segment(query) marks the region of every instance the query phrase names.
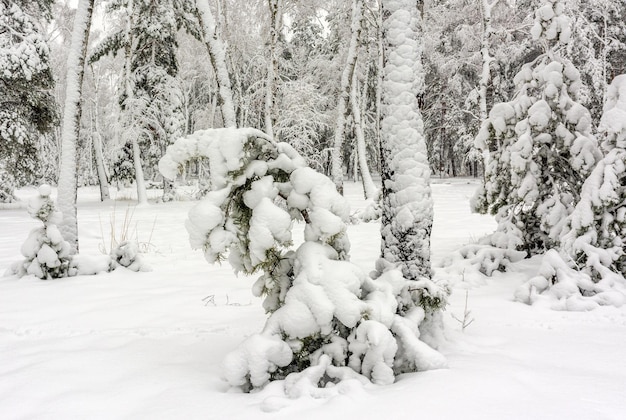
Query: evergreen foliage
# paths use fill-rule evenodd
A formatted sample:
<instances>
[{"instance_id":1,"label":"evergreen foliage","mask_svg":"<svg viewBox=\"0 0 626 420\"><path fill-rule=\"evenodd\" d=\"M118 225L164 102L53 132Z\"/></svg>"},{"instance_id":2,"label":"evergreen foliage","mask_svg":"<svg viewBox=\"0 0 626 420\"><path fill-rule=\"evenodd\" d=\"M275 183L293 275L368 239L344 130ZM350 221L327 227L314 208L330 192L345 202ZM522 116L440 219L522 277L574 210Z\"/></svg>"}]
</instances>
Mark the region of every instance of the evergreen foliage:
<instances>
[{"instance_id":1,"label":"evergreen foliage","mask_svg":"<svg viewBox=\"0 0 626 420\"><path fill-rule=\"evenodd\" d=\"M502 247L513 247L533 255L559 245L566 221L579 199L582 185L600 157L592 128L589 111L576 100L581 84L579 72L570 61L560 56L556 50L560 43L566 43L570 37L569 21L563 13L563 5L558 1L549 0L537 10L535 24L530 33L544 45L552 45L548 51L522 68L515 78L517 92L512 101L495 105L476 139L476 144L487 156L484 185L475 198L473 205L477 211L495 213L499 228L492 238L492 244Z\"/></svg>"},{"instance_id":2,"label":"evergreen foliage","mask_svg":"<svg viewBox=\"0 0 626 420\"><path fill-rule=\"evenodd\" d=\"M159 166L163 176L173 179L186 161L202 156L208 158L211 174L211 190L201 202L190 211L187 226L192 247L203 249L208 262L222 261L228 252L228 260L235 270L250 274L262 271L252 290L257 296L265 296L263 305L269 316L262 333L253 335L226 359L224 376L228 382L247 391L264 386L270 380L287 378L287 383L312 375L320 369L325 372L312 381L318 385L337 381L348 375L362 374L376 383L391 383L397 373L442 367L445 363L441 355L420 340L419 326L430 313L444 303L445 292L433 283L425 280L408 281L391 266L379 267L380 276L374 281L348 260L350 245L346 232L349 210L346 201L336 190L330 179L306 166L305 160L288 144L275 142L264 133L253 129L215 129L196 132L169 147ZM291 227L295 221L305 221L304 243L293 249ZM416 294L428 309L414 305Z\"/></svg>"},{"instance_id":3,"label":"evergreen foliage","mask_svg":"<svg viewBox=\"0 0 626 420\"><path fill-rule=\"evenodd\" d=\"M51 188L47 185L41 185L39 189L39 195L30 200L28 207L28 212L32 217L41 221L45 226L33 229L22 246L21 251L25 259L13 265L11 270L20 277L29 274L42 279L49 279L70 276L71 263L70 244L64 240L56 225L62 221L62 215L57 209L54 202L50 196Z\"/></svg>"},{"instance_id":4,"label":"evergreen foliage","mask_svg":"<svg viewBox=\"0 0 626 420\"><path fill-rule=\"evenodd\" d=\"M35 182L43 176L39 168L42 154L40 143L40 137L51 131L58 121L56 105L52 92L54 81L50 67L50 50L41 31L43 21L50 18L50 0L32 2L2 0L0 4L0 164L2 191L0 201L11 201L13 187Z\"/></svg>"}]
</instances>

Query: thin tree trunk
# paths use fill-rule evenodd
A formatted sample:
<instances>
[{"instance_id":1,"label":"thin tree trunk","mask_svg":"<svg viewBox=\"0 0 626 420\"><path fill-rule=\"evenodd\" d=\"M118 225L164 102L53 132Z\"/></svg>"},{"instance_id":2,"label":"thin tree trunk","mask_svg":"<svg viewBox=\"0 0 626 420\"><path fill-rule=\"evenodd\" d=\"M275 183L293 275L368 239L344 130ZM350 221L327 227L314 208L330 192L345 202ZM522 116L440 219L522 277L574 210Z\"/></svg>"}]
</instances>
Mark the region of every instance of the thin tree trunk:
<instances>
[{"instance_id":1,"label":"thin tree trunk","mask_svg":"<svg viewBox=\"0 0 626 420\"><path fill-rule=\"evenodd\" d=\"M110 196L108 178L107 176L104 161L101 137L99 130L98 119L99 121L99 103L98 99L99 87L100 82L97 78L92 67L92 71L94 82L95 92L93 104L94 104L93 122L92 137L92 141L96 163L97 172L101 197L101 201L109 200Z\"/></svg>"},{"instance_id":2,"label":"thin tree trunk","mask_svg":"<svg viewBox=\"0 0 626 420\"><path fill-rule=\"evenodd\" d=\"M491 22L493 9L500 0L494 0L491 2L488 0L481 0L482 22L481 47L482 63L482 69L479 84L479 107L481 124L488 118L487 95L487 90L490 79L490 65L494 58L490 56L489 47L489 39L492 29Z\"/></svg>"},{"instance_id":3,"label":"thin tree trunk","mask_svg":"<svg viewBox=\"0 0 626 420\"><path fill-rule=\"evenodd\" d=\"M100 190L101 200L102 201L108 200L110 197L109 189L109 185L105 169L102 147L101 136L96 130L93 134L93 144L95 156L98 177Z\"/></svg>"},{"instance_id":4,"label":"thin tree trunk","mask_svg":"<svg viewBox=\"0 0 626 420\"><path fill-rule=\"evenodd\" d=\"M342 73L340 90L336 113L336 120L333 147L332 156L331 177L338 191L343 195L343 155L342 151L343 147L345 121L348 110L348 103L350 96L350 87L354 72L358 55L358 45L361 27L363 0L353 0L352 4L351 37L346 61L346 65Z\"/></svg>"},{"instance_id":5,"label":"thin tree trunk","mask_svg":"<svg viewBox=\"0 0 626 420\"><path fill-rule=\"evenodd\" d=\"M356 77L356 72L353 75L350 99L351 106L354 122L357 141L357 146L358 164L364 191L365 199L375 199L378 193L377 189L371 176L367 163L367 158L364 132L361 115L361 111L359 106L357 90L358 85L358 81Z\"/></svg>"},{"instance_id":6,"label":"thin tree trunk","mask_svg":"<svg viewBox=\"0 0 626 420\"><path fill-rule=\"evenodd\" d=\"M127 41L125 49L125 87L127 106L131 106L134 95L132 83L131 64L131 60L135 45L135 41L132 36L133 17L134 7L133 0L129 0L127 5L128 15L128 19L126 25L126 33L129 38ZM148 204L147 194L144 175L142 165L141 152L136 134L131 129L131 140L133 152L133 163L135 171L136 188L137 190L138 204L143 205ZM130 121L129 125L134 127L134 121Z\"/></svg>"},{"instance_id":7,"label":"thin tree trunk","mask_svg":"<svg viewBox=\"0 0 626 420\"><path fill-rule=\"evenodd\" d=\"M274 109L276 97L278 68L278 46L282 21L283 8L284 0L268 0L270 15L270 41L266 85L265 108L265 131L269 136L273 137L274 115Z\"/></svg>"},{"instance_id":8,"label":"thin tree trunk","mask_svg":"<svg viewBox=\"0 0 626 420\"><path fill-rule=\"evenodd\" d=\"M78 4L72 33L71 44L67 62L66 94L62 126L61 160L58 189L58 206L63 215L63 219L59 229L63 236L70 244L72 253L78 253L79 248L78 239L78 230L76 202L77 198L77 148L80 131L82 85L84 73L84 65L93 10L94 0L80 0Z\"/></svg>"},{"instance_id":9,"label":"thin tree trunk","mask_svg":"<svg viewBox=\"0 0 626 420\"><path fill-rule=\"evenodd\" d=\"M226 65L226 51L223 43L218 34L215 20L211 12L209 5L208 0L196 0L196 6L203 33L203 40L206 46L216 78L224 127L236 127L236 116L233 98L232 86Z\"/></svg>"}]
</instances>

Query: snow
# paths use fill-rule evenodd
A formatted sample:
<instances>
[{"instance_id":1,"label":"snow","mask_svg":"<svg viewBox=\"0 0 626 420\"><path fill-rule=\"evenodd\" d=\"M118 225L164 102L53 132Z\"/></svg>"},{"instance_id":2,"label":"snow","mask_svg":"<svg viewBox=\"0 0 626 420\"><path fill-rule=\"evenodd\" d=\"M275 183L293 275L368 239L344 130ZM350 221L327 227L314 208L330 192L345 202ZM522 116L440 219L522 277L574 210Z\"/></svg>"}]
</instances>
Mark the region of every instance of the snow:
<instances>
[{"instance_id":1,"label":"snow","mask_svg":"<svg viewBox=\"0 0 626 420\"><path fill-rule=\"evenodd\" d=\"M134 220L140 237L147 240L155 216L159 216L145 258L154 271L136 273L121 269L105 274L44 281L32 278L0 277L0 410L3 418L76 418L107 419L124 418L293 419L402 417L418 409L425 418L468 419L621 419L626 408L623 392L626 370L622 349L626 338L626 308L603 307L589 312L557 312L512 301L515 288L538 273L540 259L522 260L509 273L483 279L482 286L469 289L469 306L476 321L462 333L450 314L462 314L467 284L457 283L444 316L448 340L441 349L447 360L448 368L400 376L393 385L375 386L343 369L332 372L347 378L334 387L317 389L314 374L327 372L322 360L317 371L291 378L290 395L286 394L281 380L254 394L230 393L221 376L225 355L237 348L243 340L261 330L266 318L260 300L249 291L256 278L234 276L228 264L208 266L201 252L190 251L183 223L193 202L173 202L135 209ZM479 183L474 180L432 180L435 218L431 243L436 276L447 276L440 262L458 248L494 230L496 224L490 216L471 214L467 203ZM97 187L79 190L78 212L81 253L97 256L102 234L108 238L108 225L101 234L99 221L115 211L111 203L100 203ZM0 210L0 273L20 257L19 245L37 223L22 209ZM379 223L362 223L348 227L353 246L351 261L368 271L379 252ZM363 206L361 184L345 183L347 197L354 210ZM20 198L36 194L31 190L17 190ZM294 236L302 238L302 225L297 225Z\"/></svg>"}]
</instances>

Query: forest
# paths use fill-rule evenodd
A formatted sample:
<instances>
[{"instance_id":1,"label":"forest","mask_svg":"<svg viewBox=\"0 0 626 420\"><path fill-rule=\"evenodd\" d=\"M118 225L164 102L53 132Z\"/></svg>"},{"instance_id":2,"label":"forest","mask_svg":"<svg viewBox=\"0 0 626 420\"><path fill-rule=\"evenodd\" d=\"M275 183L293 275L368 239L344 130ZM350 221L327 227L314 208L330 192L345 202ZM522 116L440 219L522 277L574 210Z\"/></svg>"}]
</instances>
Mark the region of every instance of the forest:
<instances>
[{"instance_id":1,"label":"forest","mask_svg":"<svg viewBox=\"0 0 626 420\"><path fill-rule=\"evenodd\" d=\"M596 344L618 338L605 349L613 355L626 329L626 1L616 0L0 0L0 268L7 268L0 287L9 327L0 330L0 344L20 355L0 368L12 373L0 388L43 378L45 383L59 368L44 354L67 340L76 347L59 350L63 357L77 356L93 369L97 337L125 343L111 352L115 360L141 357L151 339L174 353L180 335L196 349L212 343L208 378L220 378L220 385L211 384L210 400L229 418L254 416L258 407L232 411L244 400L231 396L218 403L222 391L249 393L263 412L302 413L312 407L325 415L347 395L364 403L370 394L379 409L392 400L373 386L401 387L405 380L425 392L418 375L461 368L455 376L464 384L470 371L505 358L505 373L525 378L531 368L517 365L516 351L532 352L519 340L541 341L542 349L557 354L563 349L540 329L563 328L563 341L586 340L576 323L601 325L600 339L581 346L579 352L597 351ZM614 419L624 405L600 385L596 403L570 408L592 418L601 412ZM47 415L52 408L65 415L88 415L102 400L90 391L94 404L75 409L43 391L35 406ZM549 367L527 384L556 383L574 371L580 353L571 353L563 372ZM566 386L571 391L606 378L608 366L600 364L589 375ZM148 370L163 362L155 354L132 380L116 378L111 384L138 386ZM14 402L0 402L9 414L31 415L17 387ZM20 365L34 354L46 368L42 376ZM477 395L478 387L444 418L457 418ZM159 377L154 393L182 392ZM177 382L197 398L193 374ZM554 415L560 406L551 395L539 404ZM499 397L498 376L492 373L488 392ZM511 321L500 320L491 308L505 306ZM126 376L136 365L122 361L115 371ZM31 292L35 296L24 311L15 305ZM69 381L66 391L73 396L83 377ZM519 407L503 413L505 418L524 418ZM485 324L475 327L471 301ZM626 369L619 368L611 380L624 380ZM107 312L110 301L121 310L117 316ZM151 413L147 406L137 406L135 414ZM65 372L79 371L81 364L69 364ZM496 354L489 358L488 343L495 343ZM118 408L114 417L134 414ZM485 418L503 418L496 410ZM62 306L64 294L74 305ZM161 417L176 418L177 410Z\"/></svg>"}]
</instances>

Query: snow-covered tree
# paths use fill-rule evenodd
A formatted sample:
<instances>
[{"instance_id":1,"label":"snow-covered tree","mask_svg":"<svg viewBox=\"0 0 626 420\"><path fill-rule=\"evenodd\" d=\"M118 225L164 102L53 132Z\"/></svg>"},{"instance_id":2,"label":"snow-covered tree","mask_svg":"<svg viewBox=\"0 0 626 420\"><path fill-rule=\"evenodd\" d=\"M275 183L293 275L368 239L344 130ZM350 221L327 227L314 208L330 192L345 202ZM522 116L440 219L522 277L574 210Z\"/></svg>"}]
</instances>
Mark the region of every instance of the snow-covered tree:
<instances>
[{"instance_id":1,"label":"snow-covered tree","mask_svg":"<svg viewBox=\"0 0 626 420\"><path fill-rule=\"evenodd\" d=\"M520 287L516 292L516 298L525 303L548 301L553 308L571 310L589 310L601 305L623 305L626 301L626 254L624 250L626 245L626 75L617 76L607 90L607 98L600 126L600 132L603 139L602 147L606 153L583 184L579 201L567 222L568 231L563 238L560 253L554 250L545 257L538 274Z\"/></svg>"},{"instance_id":2,"label":"snow-covered tree","mask_svg":"<svg viewBox=\"0 0 626 420\"><path fill-rule=\"evenodd\" d=\"M253 129L217 129L197 132L171 145L159 165L163 175L173 179L187 160L199 157L208 158L211 175L211 192L190 212L187 226L192 247L203 249L208 262L221 261L228 252L228 260L235 270L247 273L264 272L253 287L254 295L265 296L263 305L269 316L263 331L250 337L226 359L224 375L229 384L247 390L264 386L271 380L287 378L286 387L300 390L363 375L376 383L391 383L397 373L442 367L446 364L441 355L421 340L418 326L427 314L421 306L407 311L406 303L412 294L431 286L423 281L406 282L399 270L388 269L375 281L348 260L350 245L346 232L349 210L346 200L339 194L330 179L306 166L305 159L286 143L276 143L263 132ZM304 243L293 249L292 225L295 221L305 221Z\"/></svg>"},{"instance_id":3,"label":"snow-covered tree","mask_svg":"<svg viewBox=\"0 0 626 420\"><path fill-rule=\"evenodd\" d=\"M196 0L196 9L201 28L201 36L206 46L214 71L218 88L218 93L220 100L220 107L222 114L224 127L236 127L236 117L230 78L228 72L226 65L227 58L225 48L220 36L217 31L217 26L209 6L208 0Z\"/></svg>"},{"instance_id":4,"label":"snow-covered tree","mask_svg":"<svg viewBox=\"0 0 626 420\"><path fill-rule=\"evenodd\" d=\"M590 110L595 125L597 125L602 114L602 107L606 100L607 87L612 78L626 71L626 22L624 18L626 14L626 2L609 0L572 0L566 5L571 11L573 21L572 42L567 46L566 53L580 71L583 84L580 97L581 102Z\"/></svg>"},{"instance_id":5,"label":"snow-covered tree","mask_svg":"<svg viewBox=\"0 0 626 420\"><path fill-rule=\"evenodd\" d=\"M144 183L144 166L148 169L155 168L158 160L170 143L184 132L184 116L182 110L182 96L176 77L178 70L176 58L176 33L179 27L178 15L179 9L175 8L173 0L158 2L143 0L135 0L128 2L118 1L110 3L109 8L111 12L118 11L125 20L125 25L105 39L91 56L90 61L95 61L107 54L123 50L125 55L123 85L120 100L123 112L124 141L132 146L133 171L137 186L139 203L147 203ZM120 159L119 164L131 168ZM164 197L169 197L166 190Z\"/></svg>"},{"instance_id":6,"label":"snow-covered tree","mask_svg":"<svg viewBox=\"0 0 626 420\"><path fill-rule=\"evenodd\" d=\"M419 22L418 10L415 1L390 0L383 2L384 65L382 83L381 129L382 189L383 205L381 255L389 264L399 264L406 279L413 280L431 277L430 252L430 238L433 216L433 206L429 182L430 174L423 131L423 125L417 99L418 94L423 90L424 76L421 60L421 46L418 38Z\"/></svg>"},{"instance_id":7,"label":"snow-covered tree","mask_svg":"<svg viewBox=\"0 0 626 420\"><path fill-rule=\"evenodd\" d=\"M42 31L42 23L50 18L50 10L51 0L29 1L16 0L12 1L0 1L0 202L13 201L13 187L34 182L42 177L40 137L52 130L57 120L56 106L52 93L54 82L50 66L50 51Z\"/></svg>"},{"instance_id":8,"label":"snow-covered tree","mask_svg":"<svg viewBox=\"0 0 626 420\"><path fill-rule=\"evenodd\" d=\"M626 204L626 75L619 75L613 81L607 90L607 100L599 128L602 148L606 154L594 169L583 185L580 200L571 216L571 230L564 238L563 250L573 258L578 267L588 266L594 279L600 278L606 268L626 276Z\"/></svg>"},{"instance_id":9,"label":"snow-covered tree","mask_svg":"<svg viewBox=\"0 0 626 420\"><path fill-rule=\"evenodd\" d=\"M558 55L558 46L568 42L571 32L562 2L558 0L547 0L536 12L531 35L547 48L546 52L531 63L525 65L515 78L517 92L512 101L495 105L476 139L477 146L487 154L484 185L474 200L474 209L495 214L498 222L498 230L492 237L493 244L500 247L513 247L533 255L559 245L567 220L579 198L583 182L593 169L599 158L597 143L592 133L591 118L588 110L576 100L581 85L580 74L570 61Z\"/></svg>"},{"instance_id":10,"label":"snow-covered tree","mask_svg":"<svg viewBox=\"0 0 626 420\"><path fill-rule=\"evenodd\" d=\"M67 61L67 73L65 103L62 126L61 150L61 158L58 188L58 203L59 209L64 216L59 228L63 236L70 244L72 253L78 253L78 229L76 204L77 192L77 150L80 131L82 82L84 73L84 66L92 17L94 0L79 0L74 22L70 49Z\"/></svg>"},{"instance_id":11,"label":"snow-covered tree","mask_svg":"<svg viewBox=\"0 0 626 420\"><path fill-rule=\"evenodd\" d=\"M50 196L51 190L50 185L43 185L39 187L39 195L32 198L28 204L28 212L34 218L43 222L44 226L32 230L20 249L25 259L13 265L11 271L20 277L29 274L42 279L65 277L69 275L71 266L70 245L62 236L56 225L62 221L62 215L56 207L54 202Z\"/></svg>"}]
</instances>

